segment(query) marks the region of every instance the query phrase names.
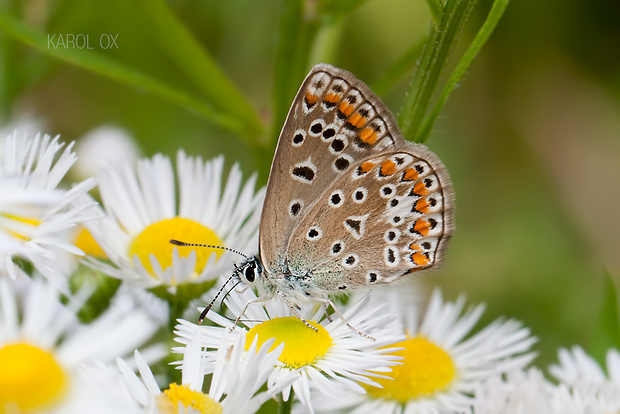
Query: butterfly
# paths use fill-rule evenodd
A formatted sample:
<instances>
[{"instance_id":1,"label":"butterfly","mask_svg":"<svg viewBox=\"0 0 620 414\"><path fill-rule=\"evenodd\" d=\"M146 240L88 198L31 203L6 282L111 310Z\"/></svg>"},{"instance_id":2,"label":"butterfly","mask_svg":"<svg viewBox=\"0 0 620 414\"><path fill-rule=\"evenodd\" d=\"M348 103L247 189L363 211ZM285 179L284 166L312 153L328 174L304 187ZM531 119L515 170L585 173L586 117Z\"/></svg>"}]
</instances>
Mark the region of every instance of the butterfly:
<instances>
[{"instance_id":1,"label":"butterfly","mask_svg":"<svg viewBox=\"0 0 620 414\"><path fill-rule=\"evenodd\" d=\"M343 318L331 301L331 296L358 288L390 283L414 272L434 267L442 258L445 247L453 231L453 194L448 174L440 159L423 145L405 141L393 115L369 87L349 72L327 64L315 65L303 82L293 102L279 138L269 177L259 230L259 254L237 267L233 276L257 291L257 299L247 304L279 296L306 325L314 329L297 311L295 304L311 301L332 307Z\"/></svg>"}]
</instances>

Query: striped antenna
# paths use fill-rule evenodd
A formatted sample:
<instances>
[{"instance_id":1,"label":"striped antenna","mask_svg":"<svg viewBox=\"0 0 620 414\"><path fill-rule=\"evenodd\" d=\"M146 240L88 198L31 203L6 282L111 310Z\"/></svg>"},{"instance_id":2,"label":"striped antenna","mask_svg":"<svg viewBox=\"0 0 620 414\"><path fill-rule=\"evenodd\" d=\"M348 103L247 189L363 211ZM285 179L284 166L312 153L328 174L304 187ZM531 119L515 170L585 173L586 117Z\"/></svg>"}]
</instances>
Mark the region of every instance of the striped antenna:
<instances>
[{"instance_id":1,"label":"striped antenna","mask_svg":"<svg viewBox=\"0 0 620 414\"><path fill-rule=\"evenodd\" d=\"M193 243L188 243L180 241L173 239L169 240L169 242L174 245L178 246L189 247L200 247L213 248L220 249L232 252L243 256L247 261L251 258L237 250L236 250L222 246L212 245ZM201 324L219 296L223 291L225 287L236 275L236 270L226 281L219 290L215 296L206 308L202 312L199 318L198 322Z\"/></svg>"},{"instance_id":2,"label":"striped antenna","mask_svg":"<svg viewBox=\"0 0 620 414\"><path fill-rule=\"evenodd\" d=\"M232 252L240 255L249 260L251 258L239 251L227 247L214 245L199 244L195 243L188 243L180 241L173 239L172 239L168 241L174 245L178 246L193 247L200 247L213 248L220 249Z\"/></svg>"},{"instance_id":3,"label":"striped antenna","mask_svg":"<svg viewBox=\"0 0 620 414\"><path fill-rule=\"evenodd\" d=\"M221 287L215 296L206 308L202 311L200 316L197 323L201 324L212 307L215 303L220 294L222 293L225 287L234 277L236 273L232 274Z\"/></svg>"}]
</instances>

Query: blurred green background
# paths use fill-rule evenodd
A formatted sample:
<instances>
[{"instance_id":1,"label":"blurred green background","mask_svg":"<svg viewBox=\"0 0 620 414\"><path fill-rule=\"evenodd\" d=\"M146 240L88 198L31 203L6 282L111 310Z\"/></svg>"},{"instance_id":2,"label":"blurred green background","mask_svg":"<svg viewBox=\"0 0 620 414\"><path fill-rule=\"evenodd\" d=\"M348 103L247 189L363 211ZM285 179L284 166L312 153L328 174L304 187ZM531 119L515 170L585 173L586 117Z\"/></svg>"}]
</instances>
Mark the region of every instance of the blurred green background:
<instances>
[{"instance_id":1,"label":"blurred green background","mask_svg":"<svg viewBox=\"0 0 620 414\"><path fill-rule=\"evenodd\" d=\"M536 346L541 367L556 360L557 347L579 344L600 357L600 315L608 274L617 281L620 269L620 139L620 3L609 1L513 0L499 25L442 112L426 144L443 159L453 178L457 202L457 229L442 271L417 278L441 286L450 300L464 292L472 303L487 302L486 322L501 316L520 319L541 339ZM179 148L206 157L225 154L228 165L239 161L247 175L258 169L264 184L278 132L271 132L274 59L284 1L222 0L173 0L166 3L248 100L264 124L269 145L258 151L239 135L217 126L199 114L152 94L54 58L23 44L0 29L2 54L0 110L3 126L27 116L39 121L47 132L71 141L101 125L117 125L127 130L136 140L145 156L158 152L174 155ZM70 1L66 0L0 1L2 14L16 16L29 27L45 34L89 34L93 43L103 34L115 34L118 49L92 51L181 90L193 88L160 48L162 33L155 33L144 15L149 0ZM325 33L327 50L316 51L371 85L428 32L430 15L424 0L367 0L349 14L338 16L334 31ZM408 83L406 78L381 95L390 109L398 113ZM490 1L479 1L462 38L469 41L488 13ZM312 18L315 2L306 3L305 17ZM291 82L301 82L291 68Z\"/></svg>"}]
</instances>

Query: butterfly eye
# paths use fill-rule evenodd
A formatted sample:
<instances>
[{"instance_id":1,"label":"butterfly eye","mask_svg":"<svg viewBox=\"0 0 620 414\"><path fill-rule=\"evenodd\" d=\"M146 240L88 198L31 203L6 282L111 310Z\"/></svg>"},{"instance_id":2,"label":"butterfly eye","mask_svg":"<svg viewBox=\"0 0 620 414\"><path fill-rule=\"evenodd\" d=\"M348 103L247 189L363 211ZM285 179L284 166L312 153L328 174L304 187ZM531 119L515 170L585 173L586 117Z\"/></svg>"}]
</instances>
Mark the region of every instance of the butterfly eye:
<instances>
[{"instance_id":1,"label":"butterfly eye","mask_svg":"<svg viewBox=\"0 0 620 414\"><path fill-rule=\"evenodd\" d=\"M249 283L253 283L255 279L255 275L254 264L247 266L244 272L244 275L246 279Z\"/></svg>"}]
</instances>

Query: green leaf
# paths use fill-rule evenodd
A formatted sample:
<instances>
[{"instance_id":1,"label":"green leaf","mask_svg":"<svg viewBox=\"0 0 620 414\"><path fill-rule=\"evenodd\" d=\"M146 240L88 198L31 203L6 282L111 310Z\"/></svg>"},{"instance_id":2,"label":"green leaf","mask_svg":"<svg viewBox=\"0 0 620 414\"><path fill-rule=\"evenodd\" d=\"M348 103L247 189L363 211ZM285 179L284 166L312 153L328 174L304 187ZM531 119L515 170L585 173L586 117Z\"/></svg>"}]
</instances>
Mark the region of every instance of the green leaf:
<instances>
[{"instance_id":1,"label":"green leaf","mask_svg":"<svg viewBox=\"0 0 620 414\"><path fill-rule=\"evenodd\" d=\"M602 294L602 301L600 305L600 314L596 325L590 352L592 356L596 359L604 366L606 353L609 348L620 348L620 320L618 302L618 291L610 274L606 272L605 277L605 282Z\"/></svg>"},{"instance_id":2,"label":"green leaf","mask_svg":"<svg viewBox=\"0 0 620 414\"><path fill-rule=\"evenodd\" d=\"M256 112L230 80L221 70L204 48L171 11L163 0L134 0L140 9L140 13L145 19L146 27L165 55L176 67L181 75L191 82L202 95L218 110L237 120L243 125L242 131L245 136L257 138L261 135L262 125Z\"/></svg>"},{"instance_id":3,"label":"green leaf","mask_svg":"<svg viewBox=\"0 0 620 414\"><path fill-rule=\"evenodd\" d=\"M430 133L434 124L449 96L469 68L472 62L488 39L500 20L508 4L508 0L496 0L493 5L484 23L469 47L464 54L443 89L433 108L425 120L418 134L418 141L422 142L426 140Z\"/></svg>"},{"instance_id":4,"label":"green leaf","mask_svg":"<svg viewBox=\"0 0 620 414\"><path fill-rule=\"evenodd\" d=\"M88 50L70 49L48 47L48 40L45 35L25 25L19 19L0 9L0 30L20 41L49 56L86 69L149 93L198 113L211 122L225 129L238 133L247 138L251 135L246 126L235 117L217 110L211 105L193 94L169 86L149 76L125 66L120 63Z\"/></svg>"},{"instance_id":5,"label":"green leaf","mask_svg":"<svg viewBox=\"0 0 620 414\"><path fill-rule=\"evenodd\" d=\"M422 53L419 64L414 74L413 79L398 117L399 124L406 139L420 141L419 132L430 104L437 90L441 76L448 65L452 53L455 47L464 25L468 18L476 0L453 0L446 3L440 23L431 27L429 38Z\"/></svg>"}]
</instances>

